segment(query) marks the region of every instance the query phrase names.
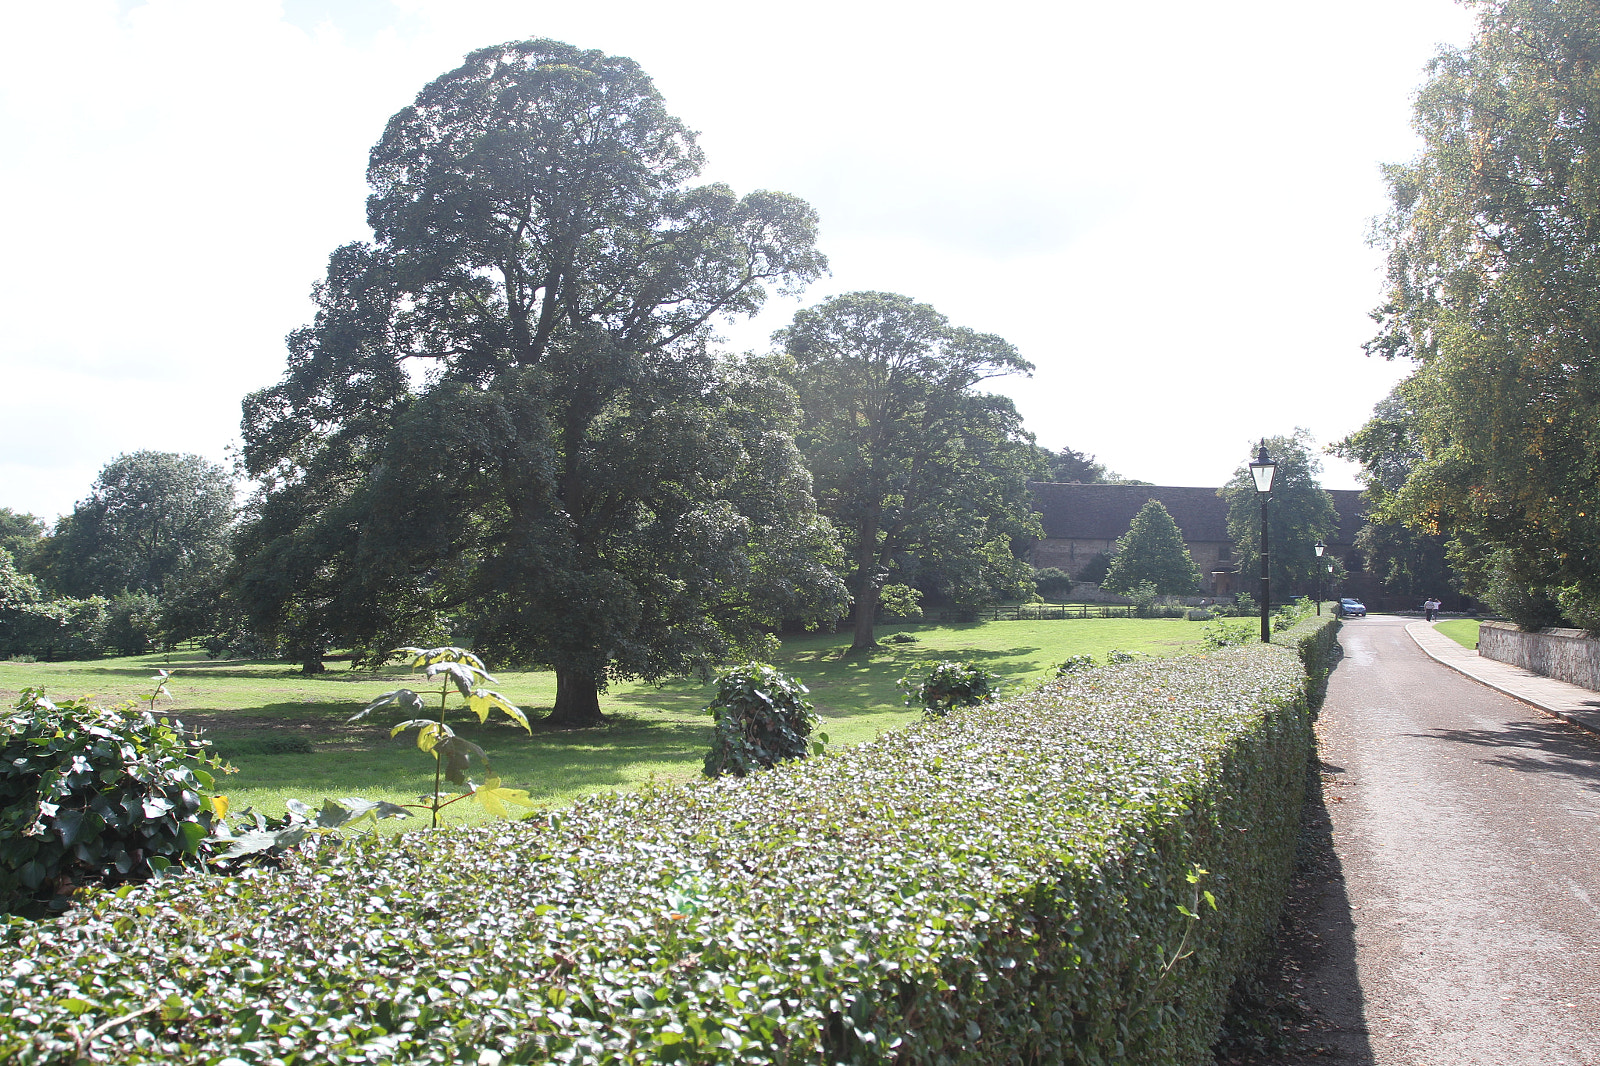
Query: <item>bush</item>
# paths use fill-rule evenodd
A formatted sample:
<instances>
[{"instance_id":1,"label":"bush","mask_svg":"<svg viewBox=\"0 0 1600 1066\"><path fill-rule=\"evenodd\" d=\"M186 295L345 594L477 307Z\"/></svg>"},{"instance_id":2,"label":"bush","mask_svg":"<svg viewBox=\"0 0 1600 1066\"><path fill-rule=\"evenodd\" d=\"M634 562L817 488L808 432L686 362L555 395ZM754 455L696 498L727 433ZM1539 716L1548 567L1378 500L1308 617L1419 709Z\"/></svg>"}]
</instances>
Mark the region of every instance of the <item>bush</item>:
<instances>
[{"instance_id":1,"label":"bush","mask_svg":"<svg viewBox=\"0 0 1600 1066\"><path fill-rule=\"evenodd\" d=\"M1059 568L1047 567L1035 571L1033 578L1037 591L1041 596L1049 598L1060 598L1070 594L1074 582L1072 576Z\"/></svg>"},{"instance_id":2,"label":"bush","mask_svg":"<svg viewBox=\"0 0 1600 1066\"><path fill-rule=\"evenodd\" d=\"M914 671L897 680L908 705L922 707L927 716L942 716L954 709L977 706L995 699L1002 684L1001 679L978 665L954 661L926 662L917 663Z\"/></svg>"},{"instance_id":3,"label":"bush","mask_svg":"<svg viewBox=\"0 0 1600 1066\"><path fill-rule=\"evenodd\" d=\"M704 711L715 718L714 742L704 761L704 773L712 778L726 773L741 777L753 771L770 768L784 761L820 753L828 738L825 733L817 733L817 742L809 739L819 720L806 696L806 687L764 663L748 663L719 677L716 696Z\"/></svg>"},{"instance_id":4,"label":"bush","mask_svg":"<svg viewBox=\"0 0 1600 1066\"><path fill-rule=\"evenodd\" d=\"M1093 656L1087 655L1076 655L1068 658L1057 666L1056 675L1058 679L1075 672L1092 668L1094 664Z\"/></svg>"},{"instance_id":5,"label":"bush","mask_svg":"<svg viewBox=\"0 0 1600 1066\"><path fill-rule=\"evenodd\" d=\"M202 814L213 780L204 741L133 703L105 710L79 699L52 703L40 689L26 689L9 716L0 720L0 909L31 915L64 909L75 886L141 880L195 855L211 824Z\"/></svg>"},{"instance_id":6,"label":"bush","mask_svg":"<svg viewBox=\"0 0 1600 1066\"><path fill-rule=\"evenodd\" d=\"M922 593L913 587L903 584L890 584L883 587L880 592L879 610L881 617L891 619L920 619L923 615L921 604Z\"/></svg>"},{"instance_id":7,"label":"bush","mask_svg":"<svg viewBox=\"0 0 1600 1066\"><path fill-rule=\"evenodd\" d=\"M795 762L745 780L592 798L557 816L359 841L288 856L282 872L229 879L166 879L97 896L59 922L0 929L0 1059L21 1066L86 1059L134 1064L181 1061L579 1062L1040 1062L1102 1066L1204 1062L1230 985L1274 923L1293 853L1310 746L1301 667L1284 647L1262 646L1097 670L977 712L957 711L825 758Z\"/></svg>"},{"instance_id":8,"label":"bush","mask_svg":"<svg viewBox=\"0 0 1600 1066\"><path fill-rule=\"evenodd\" d=\"M1185 610L1184 615L1185 620L1196 621L1212 621L1217 615L1211 610L1203 608L1192 608Z\"/></svg>"}]
</instances>

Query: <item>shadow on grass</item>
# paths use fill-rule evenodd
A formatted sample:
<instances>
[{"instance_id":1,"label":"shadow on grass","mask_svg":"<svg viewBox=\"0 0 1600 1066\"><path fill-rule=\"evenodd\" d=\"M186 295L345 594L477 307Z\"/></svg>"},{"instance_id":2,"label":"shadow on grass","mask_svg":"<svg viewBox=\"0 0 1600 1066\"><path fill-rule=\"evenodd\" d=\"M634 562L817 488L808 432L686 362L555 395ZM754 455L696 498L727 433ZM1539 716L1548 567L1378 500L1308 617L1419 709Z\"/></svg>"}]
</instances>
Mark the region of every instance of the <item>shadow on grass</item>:
<instances>
[{"instance_id":1,"label":"shadow on grass","mask_svg":"<svg viewBox=\"0 0 1600 1066\"><path fill-rule=\"evenodd\" d=\"M534 800L544 801L561 794L634 787L641 778L640 764L679 778L698 770L711 741L710 723L620 718L604 726L529 735L512 725L451 721L458 734L484 748L496 773L510 787L527 789ZM240 771L229 783L235 788L270 788L287 794L321 798L377 789L419 794L432 790L433 761L417 750L412 731L390 740L386 727L315 740L313 751L267 750L284 737L283 731L258 731L217 738L216 751ZM471 773L480 780L481 768L475 761Z\"/></svg>"}]
</instances>

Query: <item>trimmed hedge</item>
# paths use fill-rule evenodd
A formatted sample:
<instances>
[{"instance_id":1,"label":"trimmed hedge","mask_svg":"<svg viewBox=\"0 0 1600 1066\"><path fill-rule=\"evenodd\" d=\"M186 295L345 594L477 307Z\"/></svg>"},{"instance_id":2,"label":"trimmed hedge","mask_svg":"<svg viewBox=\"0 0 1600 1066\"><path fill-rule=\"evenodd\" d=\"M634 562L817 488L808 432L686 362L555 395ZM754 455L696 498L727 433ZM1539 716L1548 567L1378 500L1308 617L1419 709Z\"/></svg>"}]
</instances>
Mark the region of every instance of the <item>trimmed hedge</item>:
<instances>
[{"instance_id":1,"label":"trimmed hedge","mask_svg":"<svg viewBox=\"0 0 1600 1066\"><path fill-rule=\"evenodd\" d=\"M1287 648L1259 644L1189 659L1153 660L1077 673L1023 697L926 721L863 746L745 778L591 800L536 821L308 846L281 871L168 880L98 894L60 921L9 924L0 943L0 1062L27 1064L79 1061L245 1063L329 1062L1198 1063L1205 1061L1231 982L1274 923L1292 857L1310 742L1304 671Z\"/></svg>"}]
</instances>

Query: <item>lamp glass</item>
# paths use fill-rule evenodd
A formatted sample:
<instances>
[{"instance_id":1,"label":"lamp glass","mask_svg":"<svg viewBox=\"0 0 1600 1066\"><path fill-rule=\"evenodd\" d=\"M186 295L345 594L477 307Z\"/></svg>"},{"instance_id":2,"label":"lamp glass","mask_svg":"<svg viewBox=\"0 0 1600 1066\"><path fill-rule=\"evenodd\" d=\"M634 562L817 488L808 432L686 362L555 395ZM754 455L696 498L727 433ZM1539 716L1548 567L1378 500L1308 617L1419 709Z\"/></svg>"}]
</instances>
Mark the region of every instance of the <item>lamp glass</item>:
<instances>
[{"instance_id":1,"label":"lamp glass","mask_svg":"<svg viewBox=\"0 0 1600 1066\"><path fill-rule=\"evenodd\" d=\"M1249 464L1250 473L1254 479L1258 493L1265 494L1271 491L1272 485L1277 463L1269 457L1264 442L1259 449L1256 459Z\"/></svg>"},{"instance_id":2,"label":"lamp glass","mask_svg":"<svg viewBox=\"0 0 1600 1066\"><path fill-rule=\"evenodd\" d=\"M1313 546L1316 556L1318 557L1322 557L1327 546L1324 542L1319 539Z\"/></svg>"}]
</instances>

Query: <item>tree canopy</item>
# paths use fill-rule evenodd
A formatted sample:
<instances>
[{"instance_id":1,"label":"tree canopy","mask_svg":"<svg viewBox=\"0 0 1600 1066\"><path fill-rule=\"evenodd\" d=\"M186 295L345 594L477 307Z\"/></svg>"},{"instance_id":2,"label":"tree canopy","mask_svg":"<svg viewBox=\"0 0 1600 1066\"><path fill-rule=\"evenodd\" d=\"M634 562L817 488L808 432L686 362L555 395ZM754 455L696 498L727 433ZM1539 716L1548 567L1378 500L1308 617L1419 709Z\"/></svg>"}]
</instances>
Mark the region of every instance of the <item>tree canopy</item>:
<instances>
[{"instance_id":1,"label":"tree canopy","mask_svg":"<svg viewBox=\"0 0 1600 1066\"><path fill-rule=\"evenodd\" d=\"M1186 595L1200 592L1201 575L1171 514L1158 500L1150 499L1132 520L1128 533L1117 541L1115 554L1102 584L1109 592L1127 593L1148 582L1161 595Z\"/></svg>"},{"instance_id":2,"label":"tree canopy","mask_svg":"<svg viewBox=\"0 0 1600 1066\"><path fill-rule=\"evenodd\" d=\"M32 555L45 535L47 527L43 521L30 513L16 511L8 507L0 507L0 548L10 552L16 567L25 570L29 567Z\"/></svg>"},{"instance_id":3,"label":"tree canopy","mask_svg":"<svg viewBox=\"0 0 1600 1066\"><path fill-rule=\"evenodd\" d=\"M31 566L49 587L66 596L115 595L122 592L140 592L171 597L194 585L207 585L211 596L230 556L229 540L235 509L233 476L224 468L200 456L153 451L126 452L102 468L87 497L57 523L53 533L36 550Z\"/></svg>"},{"instance_id":4,"label":"tree canopy","mask_svg":"<svg viewBox=\"0 0 1600 1066\"><path fill-rule=\"evenodd\" d=\"M1420 457L1385 507L1422 532L1448 534L1473 590L1511 585L1516 599L1558 601L1575 621L1600 628L1600 332L1600 122L1600 22L1589 0L1496 0L1477 4L1479 25L1468 47L1443 52L1433 63L1415 108L1423 150L1411 163L1387 168L1393 208L1378 233L1388 253L1389 294L1377 313L1382 329L1368 351L1414 361L1416 370L1404 387Z\"/></svg>"},{"instance_id":5,"label":"tree canopy","mask_svg":"<svg viewBox=\"0 0 1600 1066\"><path fill-rule=\"evenodd\" d=\"M550 664L558 675L555 719L574 725L598 720L598 692L611 677L665 678L754 648L783 617L824 617L839 609L844 592L825 566L833 535L817 514L791 437L794 398L762 362L730 360L711 351L713 320L756 311L770 287L793 292L823 271L811 207L782 193L688 184L703 164L699 147L634 61L540 39L477 50L393 117L370 157L368 215L374 239L336 249L316 293L316 320L291 336L284 380L245 400L246 467L266 483L241 539L239 586L256 627L310 660L336 637L375 650L428 639L445 628L466 629L479 649L502 660Z\"/></svg>"},{"instance_id":6,"label":"tree canopy","mask_svg":"<svg viewBox=\"0 0 1600 1066\"><path fill-rule=\"evenodd\" d=\"M880 592L889 582L929 585L957 604L978 604L999 592L1020 589L1030 570L1013 552L1014 539L1042 535L1025 483L1041 473L1035 447L1009 398L975 391L975 385L999 375L1030 372L1032 368L1002 337L953 326L936 309L898 294L854 291L797 313L792 325L775 336L793 363L793 380L805 415L797 438L815 479L819 506L841 531L849 559L855 648L871 647Z\"/></svg>"},{"instance_id":7,"label":"tree canopy","mask_svg":"<svg viewBox=\"0 0 1600 1066\"><path fill-rule=\"evenodd\" d=\"M1267 510L1269 537L1269 575L1275 597L1294 593L1315 594L1325 573L1313 547L1316 541L1330 539L1338 528L1338 516L1332 498L1316 480L1322 466L1313 453L1310 434L1299 428L1290 436L1267 437L1264 442L1270 457L1278 463ZM1227 530L1240 558L1239 573L1247 582L1260 574L1261 501L1248 467L1243 463L1219 493L1228 503Z\"/></svg>"}]
</instances>

